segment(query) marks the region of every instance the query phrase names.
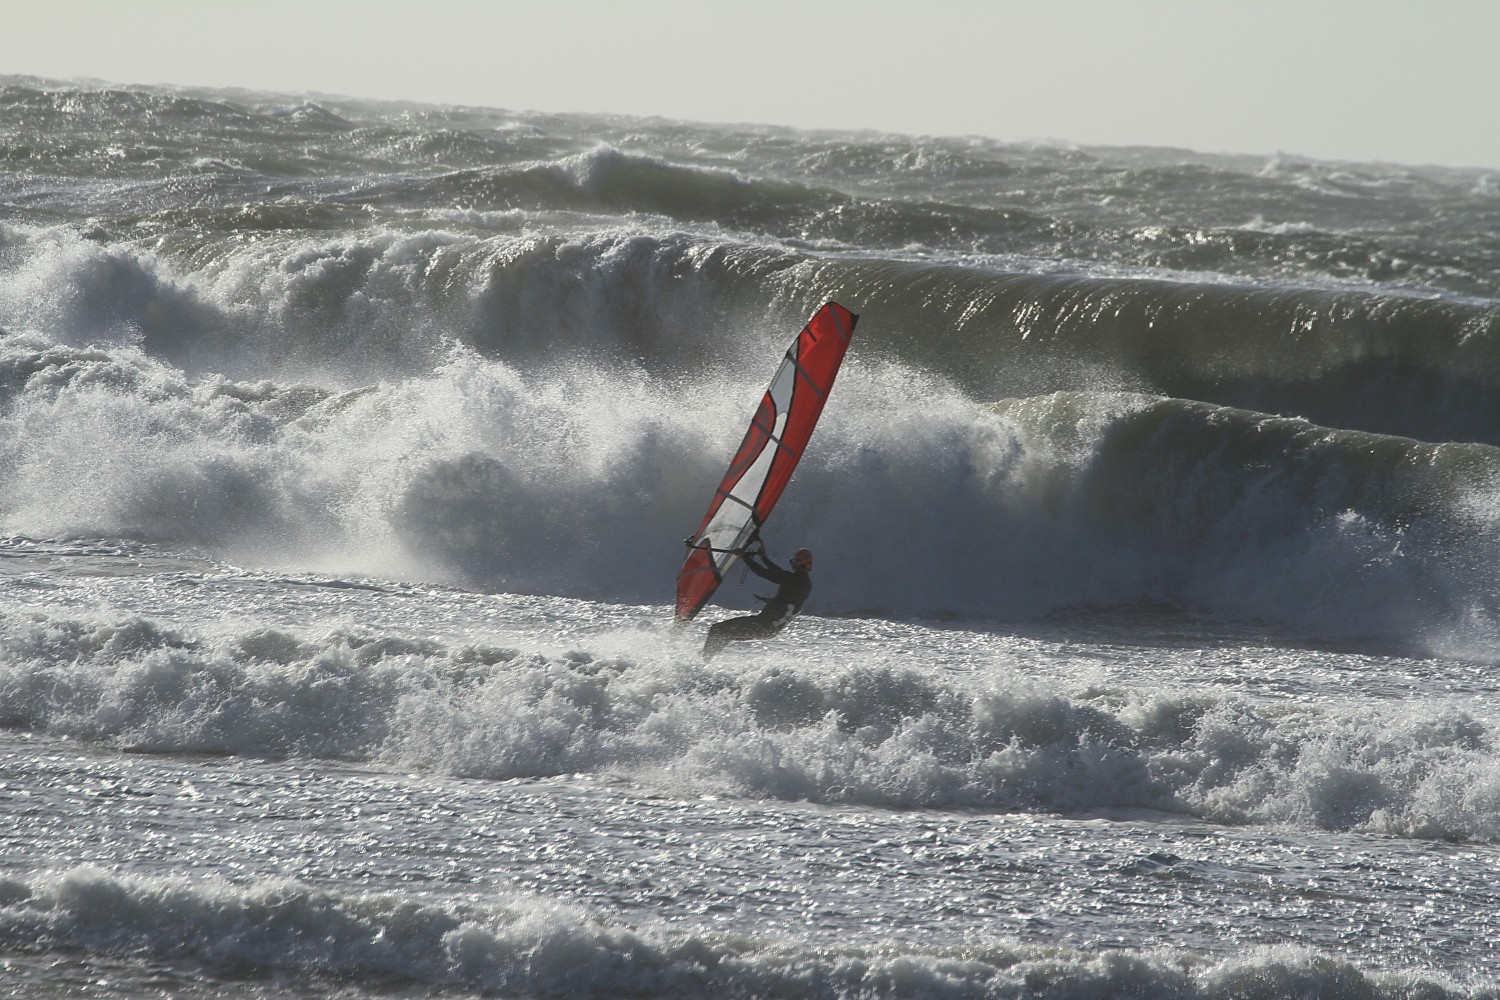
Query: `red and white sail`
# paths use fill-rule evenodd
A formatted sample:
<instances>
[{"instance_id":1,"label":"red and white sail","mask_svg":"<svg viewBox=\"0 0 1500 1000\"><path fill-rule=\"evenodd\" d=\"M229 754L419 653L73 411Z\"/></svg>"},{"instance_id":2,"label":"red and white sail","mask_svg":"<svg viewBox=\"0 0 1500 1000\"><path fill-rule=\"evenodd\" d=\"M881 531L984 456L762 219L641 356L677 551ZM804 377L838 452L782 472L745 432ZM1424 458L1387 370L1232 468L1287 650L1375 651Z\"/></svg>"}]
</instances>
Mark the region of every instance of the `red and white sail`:
<instances>
[{"instance_id":1,"label":"red and white sail","mask_svg":"<svg viewBox=\"0 0 1500 1000\"><path fill-rule=\"evenodd\" d=\"M691 619L707 602L737 558L732 551L745 546L765 522L788 483L814 429L846 353L858 316L832 301L820 308L794 341L766 391L697 531L687 540L690 550L678 574L676 616L679 621Z\"/></svg>"}]
</instances>

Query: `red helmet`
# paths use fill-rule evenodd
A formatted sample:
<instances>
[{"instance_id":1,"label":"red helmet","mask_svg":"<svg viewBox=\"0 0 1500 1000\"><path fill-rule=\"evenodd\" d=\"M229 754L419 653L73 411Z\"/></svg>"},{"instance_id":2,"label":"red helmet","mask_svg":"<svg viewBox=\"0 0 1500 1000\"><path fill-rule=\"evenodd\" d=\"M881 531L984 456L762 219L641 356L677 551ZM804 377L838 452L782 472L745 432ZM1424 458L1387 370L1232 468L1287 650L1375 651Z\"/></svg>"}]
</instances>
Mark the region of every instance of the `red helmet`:
<instances>
[{"instance_id":1,"label":"red helmet","mask_svg":"<svg viewBox=\"0 0 1500 1000\"><path fill-rule=\"evenodd\" d=\"M794 569L803 570L810 570L813 566L813 554L808 548L799 548L792 556L790 562Z\"/></svg>"}]
</instances>

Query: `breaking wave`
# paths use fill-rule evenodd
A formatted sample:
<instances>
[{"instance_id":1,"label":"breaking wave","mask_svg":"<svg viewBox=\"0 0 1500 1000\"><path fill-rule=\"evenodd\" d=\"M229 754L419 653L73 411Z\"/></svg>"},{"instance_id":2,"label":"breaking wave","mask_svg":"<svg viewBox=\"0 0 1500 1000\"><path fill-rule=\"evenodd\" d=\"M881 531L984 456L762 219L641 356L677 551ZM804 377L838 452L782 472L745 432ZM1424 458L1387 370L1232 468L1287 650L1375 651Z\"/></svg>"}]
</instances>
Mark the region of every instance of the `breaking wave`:
<instances>
[{"instance_id":1,"label":"breaking wave","mask_svg":"<svg viewBox=\"0 0 1500 1000\"><path fill-rule=\"evenodd\" d=\"M777 941L605 921L585 909L527 899L461 903L392 895L354 895L288 882L241 886L218 880L192 882L115 875L98 869L78 868L29 878L0 880L0 944L23 955L69 953L194 965L211 977L233 980L274 974L316 988L328 979L375 988L408 986L522 996L941 997L946 998L1096 996L1126 991L1141 997L1256 997L1357 992L1360 996L1457 998L1471 995L1456 984L1404 975L1371 973L1339 960L1278 947L1218 961L1174 955L1108 951L1092 953L995 939L940 951L896 944L810 948Z\"/></svg>"},{"instance_id":2,"label":"breaking wave","mask_svg":"<svg viewBox=\"0 0 1500 1000\"><path fill-rule=\"evenodd\" d=\"M937 374L867 357L852 357L817 437L820 461L806 464L777 516L773 540L804 543L829 556L816 601L820 614L954 615L980 619L1035 618L1073 605L1165 601L1342 638L1400 637L1422 648L1483 647L1497 618L1500 513L1494 502L1500 455L1490 444L1438 443L1323 427L1304 420L1141 393L1072 391L1018 397L982 407ZM192 376L134 344L72 346L15 334L0 341L0 509L10 532L41 538L120 537L196 547L251 564L400 577L612 601L666 603L681 539L733 449L762 376L750 372L653 373L647 365L593 364L580 354L566 369L507 365L458 346L424 375L341 389L322 381L237 381L218 375Z\"/></svg>"},{"instance_id":3,"label":"breaking wave","mask_svg":"<svg viewBox=\"0 0 1500 1000\"><path fill-rule=\"evenodd\" d=\"M1077 388L1126 389L1292 416L1329 426L1436 441L1500 442L1500 398L1491 354L1500 336L1500 311L1484 301L1017 270L1015 261L960 264L821 256L787 248L640 232L480 237L453 232L363 231L352 237L271 237L248 246L174 242L152 251L80 238L69 231L12 231L0 256L0 329L78 346L127 341L188 372L293 373L354 384L427 371L457 343L511 365L533 368L582 361L667 373L749 362L799 327L814 306L832 297L865 311L859 348L940 375L979 401Z\"/></svg>"},{"instance_id":4,"label":"breaking wave","mask_svg":"<svg viewBox=\"0 0 1500 1000\"><path fill-rule=\"evenodd\" d=\"M968 141L659 126L459 109L422 109L71 87L17 79L0 96L9 162L0 238L0 516L8 532L43 538L109 536L199 547L255 565L395 576L615 601L664 602L677 552L784 343L822 301L835 298L863 315L845 376L774 530L838 557L819 581L817 612L1017 619L1084 604L1164 601L1340 638L1393 637L1429 650L1484 648L1494 633L1500 542L1494 496L1500 435L1500 313L1476 270L1497 251L1481 237L1493 192L1472 174L1201 157L1178 163L1141 150L1092 151ZM96 140L117 114L139 122L141 143L116 155ZM1408 221L1438 211L1477 225L1432 232Z\"/></svg>"},{"instance_id":5,"label":"breaking wave","mask_svg":"<svg viewBox=\"0 0 1500 1000\"><path fill-rule=\"evenodd\" d=\"M597 656L580 649L563 654L346 631L314 637L271 628L213 636L168 629L144 618L104 621L62 618L9 620L0 647L0 726L92 741L131 751L333 758L495 780L583 773L620 773L672 792L910 808L974 808L1073 813L1116 808L1153 809L1220 823L1256 823L1413 837L1500 842L1500 759L1492 723L1455 709L1288 712L1242 697L1084 684L1074 691L1040 690L1003 660L967 679L932 672L915 663L739 665L733 672L705 670L694 654L649 631L627 640L632 652Z\"/></svg>"}]
</instances>

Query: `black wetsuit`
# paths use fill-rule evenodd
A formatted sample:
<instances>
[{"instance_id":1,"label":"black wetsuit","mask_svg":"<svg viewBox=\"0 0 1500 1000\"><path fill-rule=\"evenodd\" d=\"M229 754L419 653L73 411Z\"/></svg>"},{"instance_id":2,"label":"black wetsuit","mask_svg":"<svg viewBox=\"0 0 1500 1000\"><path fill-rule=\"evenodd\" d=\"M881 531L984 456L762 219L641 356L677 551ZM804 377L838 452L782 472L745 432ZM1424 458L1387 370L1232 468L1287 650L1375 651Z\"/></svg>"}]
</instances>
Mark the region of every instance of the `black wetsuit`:
<instances>
[{"instance_id":1,"label":"black wetsuit","mask_svg":"<svg viewBox=\"0 0 1500 1000\"><path fill-rule=\"evenodd\" d=\"M729 642L770 637L776 634L800 611L810 594L812 587L809 572L784 569L766 561L757 554L747 553L744 557L745 564L756 574L779 585L776 594L765 601L765 605L758 614L724 620L710 627L703 650L704 660L711 659Z\"/></svg>"}]
</instances>

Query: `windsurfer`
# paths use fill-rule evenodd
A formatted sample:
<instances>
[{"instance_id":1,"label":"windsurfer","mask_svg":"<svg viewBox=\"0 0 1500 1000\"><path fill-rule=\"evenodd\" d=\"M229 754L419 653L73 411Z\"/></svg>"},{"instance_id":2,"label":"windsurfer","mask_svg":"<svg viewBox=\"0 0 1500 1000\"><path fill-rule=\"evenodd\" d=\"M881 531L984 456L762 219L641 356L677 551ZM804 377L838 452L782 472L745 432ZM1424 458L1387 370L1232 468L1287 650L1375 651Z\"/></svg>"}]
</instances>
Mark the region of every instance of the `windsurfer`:
<instances>
[{"instance_id":1,"label":"windsurfer","mask_svg":"<svg viewBox=\"0 0 1500 1000\"><path fill-rule=\"evenodd\" d=\"M849 345L858 315L831 301L818 310L790 346L759 403L697 530L685 541L688 550L677 575L675 613L677 622L690 621L710 599L735 561L734 548L750 548L788 484L814 430ZM769 605L757 624L762 627L775 616ZM787 606L799 606L806 593L789 595Z\"/></svg>"},{"instance_id":2,"label":"windsurfer","mask_svg":"<svg viewBox=\"0 0 1500 1000\"><path fill-rule=\"evenodd\" d=\"M812 552L805 548L798 549L790 559L791 570L783 569L765 559L764 548L755 551L736 549L733 554L742 557L747 567L757 575L779 585L775 595L769 598L759 598L765 605L758 614L729 619L716 623L708 631L702 655L706 663L730 642L766 638L777 634L801 609L811 592L810 572L813 564Z\"/></svg>"}]
</instances>

